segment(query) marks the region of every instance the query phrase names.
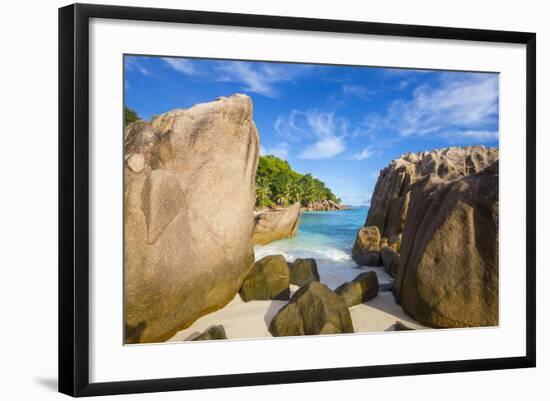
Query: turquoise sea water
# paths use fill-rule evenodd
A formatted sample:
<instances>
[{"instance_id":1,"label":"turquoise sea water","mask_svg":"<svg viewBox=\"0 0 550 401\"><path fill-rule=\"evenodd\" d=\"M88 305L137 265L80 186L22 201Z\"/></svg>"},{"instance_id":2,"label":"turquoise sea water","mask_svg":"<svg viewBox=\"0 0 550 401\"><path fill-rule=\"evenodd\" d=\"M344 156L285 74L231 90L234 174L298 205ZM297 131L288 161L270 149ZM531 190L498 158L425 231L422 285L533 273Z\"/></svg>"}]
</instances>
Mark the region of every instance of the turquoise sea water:
<instances>
[{"instance_id":1,"label":"turquoise sea water","mask_svg":"<svg viewBox=\"0 0 550 401\"><path fill-rule=\"evenodd\" d=\"M346 281L350 281L363 270L373 270L373 268L360 268L351 258L351 251L357 231L364 224L368 211L368 207L357 207L350 210L313 212L302 212L301 219L297 236L293 238L276 241L266 245L255 247L256 260L268 255L281 254L290 262L297 258L314 258L317 263L322 282L333 288ZM376 271L381 281L386 281L390 278L384 274L383 269L377 268Z\"/></svg>"}]
</instances>

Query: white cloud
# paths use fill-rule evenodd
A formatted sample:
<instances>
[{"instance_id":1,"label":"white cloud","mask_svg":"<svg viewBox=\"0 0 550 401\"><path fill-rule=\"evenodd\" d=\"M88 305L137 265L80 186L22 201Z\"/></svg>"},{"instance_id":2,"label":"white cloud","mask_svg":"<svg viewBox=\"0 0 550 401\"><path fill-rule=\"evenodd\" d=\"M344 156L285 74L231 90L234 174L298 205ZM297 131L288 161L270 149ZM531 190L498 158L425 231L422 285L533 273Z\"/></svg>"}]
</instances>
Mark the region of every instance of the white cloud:
<instances>
[{"instance_id":1,"label":"white cloud","mask_svg":"<svg viewBox=\"0 0 550 401\"><path fill-rule=\"evenodd\" d=\"M359 85L353 84L344 84L343 83L342 88L343 93L348 94L354 95L360 99L365 100L369 99L371 95L375 93L374 91L368 89L367 87Z\"/></svg>"},{"instance_id":2,"label":"white cloud","mask_svg":"<svg viewBox=\"0 0 550 401\"><path fill-rule=\"evenodd\" d=\"M297 156L302 159L319 159L330 158L342 152L347 148L342 137L327 137L316 142L312 145L308 147L302 152Z\"/></svg>"},{"instance_id":3,"label":"white cloud","mask_svg":"<svg viewBox=\"0 0 550 401\"><path fill-rule=\"evenodd\" d=\"M264 156L267 155L272 155L286 160L288 157L289 150L289 146L287 142L281 142L271 147L265 147L262 145L260 145L260 155Z\"/></svg>"},{"instance_id":4,"label":"white cloud","mask_svg":"<svg viewBox=\"0 0 550 401\"><path fill-rule=\"evenodd\" d=\"M166 62L170 67L176 71L189 76L196 75L199 71L195 67L195 66L191 60L182 58L162 58L162 60Z\"/></svg>"},{"instance_id":5,"label":"white cloud","mask_svg":"<svg viewBox=\"0 0 550 401\"><path fill-rule=\"evenodd\" d=\"M131 56L126 56L125 59L125 68L129 71L137 71L143 75L148 76L152 76L153 74L139 62L137 57Z\"/></svg>"},{"instance_id":6,"label":"white cloud","mask_svg":"<svg viewBox=\"0 0 550 401\"><path fill-rule=\"evenodd\" d=\"M445 135L449 140L458 139L469 139L474 140L480 142L484 142L498 139L499 135L498 131L484 130L467 130L463 131L459 131L450 133Z\"/></svg>"},{"instance_id":7,"label":"white cloud","mask_svg":"<svg viewBox=\"0 0 550 401\"><path fill-rule=\"evenodd\" d=\"M383 72L386 76L411 76L421 74L428 74L433 73L438 71L434 70L425 69L403 68L385 68L384 67Z\"/></svg>"},{"instance_id":8,"label":"white cloud","mask_svg":"<svg viewBox=\"0 0 550 401\"><path fill-rule=\"evenodd\" d=\"M324 138L334 136L347 136L348 123L347 120L338 116L333 112L326 112L315 109L311 109L306 111L302 111L294 109L287 117L280 116L275 123L275 128L278 133L289 140L298 141L307 138Z\"/></svg>"},{"instance_id":9,"label":"white cloud","mask_svg":"<svg viewBox=\"0 0 550 401\"><path fill-rule=\"evenodd\" d=\"M274 126L275 130L283 137L288 140L295 142L307 137L312 135L308 130L308 126L306 122L304 117L307 113L297 110L292 110L290 114L286 117L281 116L276 119Z\"/></svg>"},{"instance_id":10,"label":"white cloud","mask_svg":"<svg viewBox=\"0 0 550 401\"><path fill-rule=\"evenodd\" d=\"M308 66L279 64L256 63L232 61L223 61L218 63L218 81L233 82L243 85L243 90L274 98L278 97L279 93L276 88L276 84L285 81L290 81L313 67Z\"/></svg>"},{"instance_id":11,"label":"white cloud","mask_svg":"<svg viewBox=\"0 0 550 401\"><path fill-rule=\"evenodd\" d=\"M198 77L202 80L209 80L213 81L233 83L241 86L243 91L255 93L265 96L275 98L279 96L279 92L277 89L277 84L287 81L292 81L315 67L308 65L283 64L256 62L230 61L205 62L202 60L197 60L181 58L173 58L167 57L162 59L169 66L176 71L185 75Z\"/></svg>"},{"instance_id":12,"label":"white cloud","mask_svg":"<svg viewBox=\"0 0 550 401\"><path fill-rule=\"evenodd\" d=\"M245 90L270 97L276 97L276 92L272 84L280 80L273 71L269 74L262 74L262 68L255 68L252 64L240 62L220 62L219 66L222 74L218 79L222 81L235 81L243 85Z\"/></svg>"},{"instance_id":13,"label":"white cloud","mask_svg":"<svg viewBox=\"0 0 550 401\"><path fill-rule=\"evenodd\" d=\"M304 159L320 159L329 158L341 153L346 150L346 144L345 139L348 135L348 124L347 120L338 116L332 112L322 112L316 109L312 109L307 111L294 110L286 117L279 117L275 123L275 129L280 135L288 140L296 142L305 140L314 141L301 152L298 157Z\"/></svg>"},{"instance_id":14,"label":"white cloud","mask_svg":"<svg viewBox=\"0 0 550 401\"><path fill-rule=\"evenodd\" d=\"M375 150L374 150L372 145L366 147L361 151L349 157L353 160L365 160L375 155Z\"/></svg>"},{"instance_id":15,"label":"white cloud","mask_svg":"<svg viewBox=\"0 0 550 401\"><path fill-rule=\"evenodd\" d=\"M401 80L398 85L397 89L399 90L403 90L405 89L412 83L411 80L408 80L404 79L406 80Z\"/></svg>"},{"instance_id":16,"label":"white cloud","mask_svg":"<svg viewBox=\"0 0 550 401\"><path fill-rule=\"evenodd\" d=\"M438 86L423 85L415 89L412 100L397 100L392 103L384 115L372 114L365 121L368 132L392 131L403 137L408 137L413 135L422 136L450 137L450 131L457 138L487 141L495 138L495 133L491 129L498 124L498 79L497 75L479 74L460 75L450 73L445 75Z\"/></svg>"}]
</instances>

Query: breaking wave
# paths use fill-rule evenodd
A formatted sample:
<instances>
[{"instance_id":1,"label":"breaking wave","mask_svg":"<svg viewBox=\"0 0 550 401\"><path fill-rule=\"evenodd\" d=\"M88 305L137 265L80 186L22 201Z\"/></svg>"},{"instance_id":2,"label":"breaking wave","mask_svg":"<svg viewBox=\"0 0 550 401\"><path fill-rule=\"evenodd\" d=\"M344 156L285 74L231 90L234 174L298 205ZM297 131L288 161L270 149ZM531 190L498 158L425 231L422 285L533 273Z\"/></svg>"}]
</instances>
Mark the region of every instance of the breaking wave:
<instances>
[{"instance_id":1,"label":"breaking wave","mask_svg":"<svg viewBox=\"0 0 550 401\"><path fill-rule=\"evenodd\" d=\"M307 212L302 214L297 237L276 241L266 245L259 245L255 247L255 255L256 261L268 255L283 255L288 262L292 262L297 258L314 258L317 263L321 281L333 289L344 282L350 281L358 275L361 271L374 269L358 267L351 257L351 251L357 230L364 224L367 208L357 208L352 210L328 212ZM377 270L384 278L385 274Z\"/></svg>"}]
</instances>

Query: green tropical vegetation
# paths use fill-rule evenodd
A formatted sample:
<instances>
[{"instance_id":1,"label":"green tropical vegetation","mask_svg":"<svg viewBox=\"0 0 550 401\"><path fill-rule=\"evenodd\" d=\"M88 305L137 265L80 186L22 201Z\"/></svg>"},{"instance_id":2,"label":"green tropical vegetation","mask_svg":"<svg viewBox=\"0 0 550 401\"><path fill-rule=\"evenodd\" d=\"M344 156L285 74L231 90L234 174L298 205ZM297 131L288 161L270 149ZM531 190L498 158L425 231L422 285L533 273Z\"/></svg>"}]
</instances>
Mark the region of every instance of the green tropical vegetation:
<instances>
[{"instance_id":1,"label":"green tropical vegetation","mask_svg":"<svg viewBox=\"0 0 550 401\"><path fill-rule=\"evenodd\" d=\"M326 200L330 200L337 203L341 202L323 182L309 174L301 174L293 170L288 162L272 155L260 156L256 177L256 206L260 207L273 205L286 206L299 202L304 206L311 202Z\"/></svg>"},{"instance_id":2,"label":"green tropical vegetation","mask_svg":"<svg viewBox=\"0 0 550 401\"><path fill-rule=\"evenodd\" d=\"M124 116L125 128L129 123L134 122L140 120L140 118L137 113L137 112L125 106L124 109Z\"/></svg>"}]
</instances>

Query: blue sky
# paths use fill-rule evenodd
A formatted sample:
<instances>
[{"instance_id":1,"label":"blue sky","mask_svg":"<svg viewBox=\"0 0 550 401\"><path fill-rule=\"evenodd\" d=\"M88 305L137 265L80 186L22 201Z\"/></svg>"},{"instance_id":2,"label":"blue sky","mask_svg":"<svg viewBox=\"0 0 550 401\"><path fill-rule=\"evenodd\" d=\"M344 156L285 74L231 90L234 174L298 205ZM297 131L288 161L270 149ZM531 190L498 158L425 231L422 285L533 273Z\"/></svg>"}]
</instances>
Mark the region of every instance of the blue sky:
<instances>
[{"instance_id":1,"label":"blue sky","mask_svg":"<svg viewBox=\"0 0 550 401\"><path fill-rule=\"evenodd\" d=\"M453 146L475 145L498 146L498 74L399 69L391 68L335 66L136 56L125 56L125 103L144 119L177 108L186 108L236 93L245 93L253 99L255 121L259 131L262 154L272 154L287 160L297 172L312 174L326 183L346 204L359 205L368 204L380 169L404 153Z\"/></svg>"}]
</instances>

